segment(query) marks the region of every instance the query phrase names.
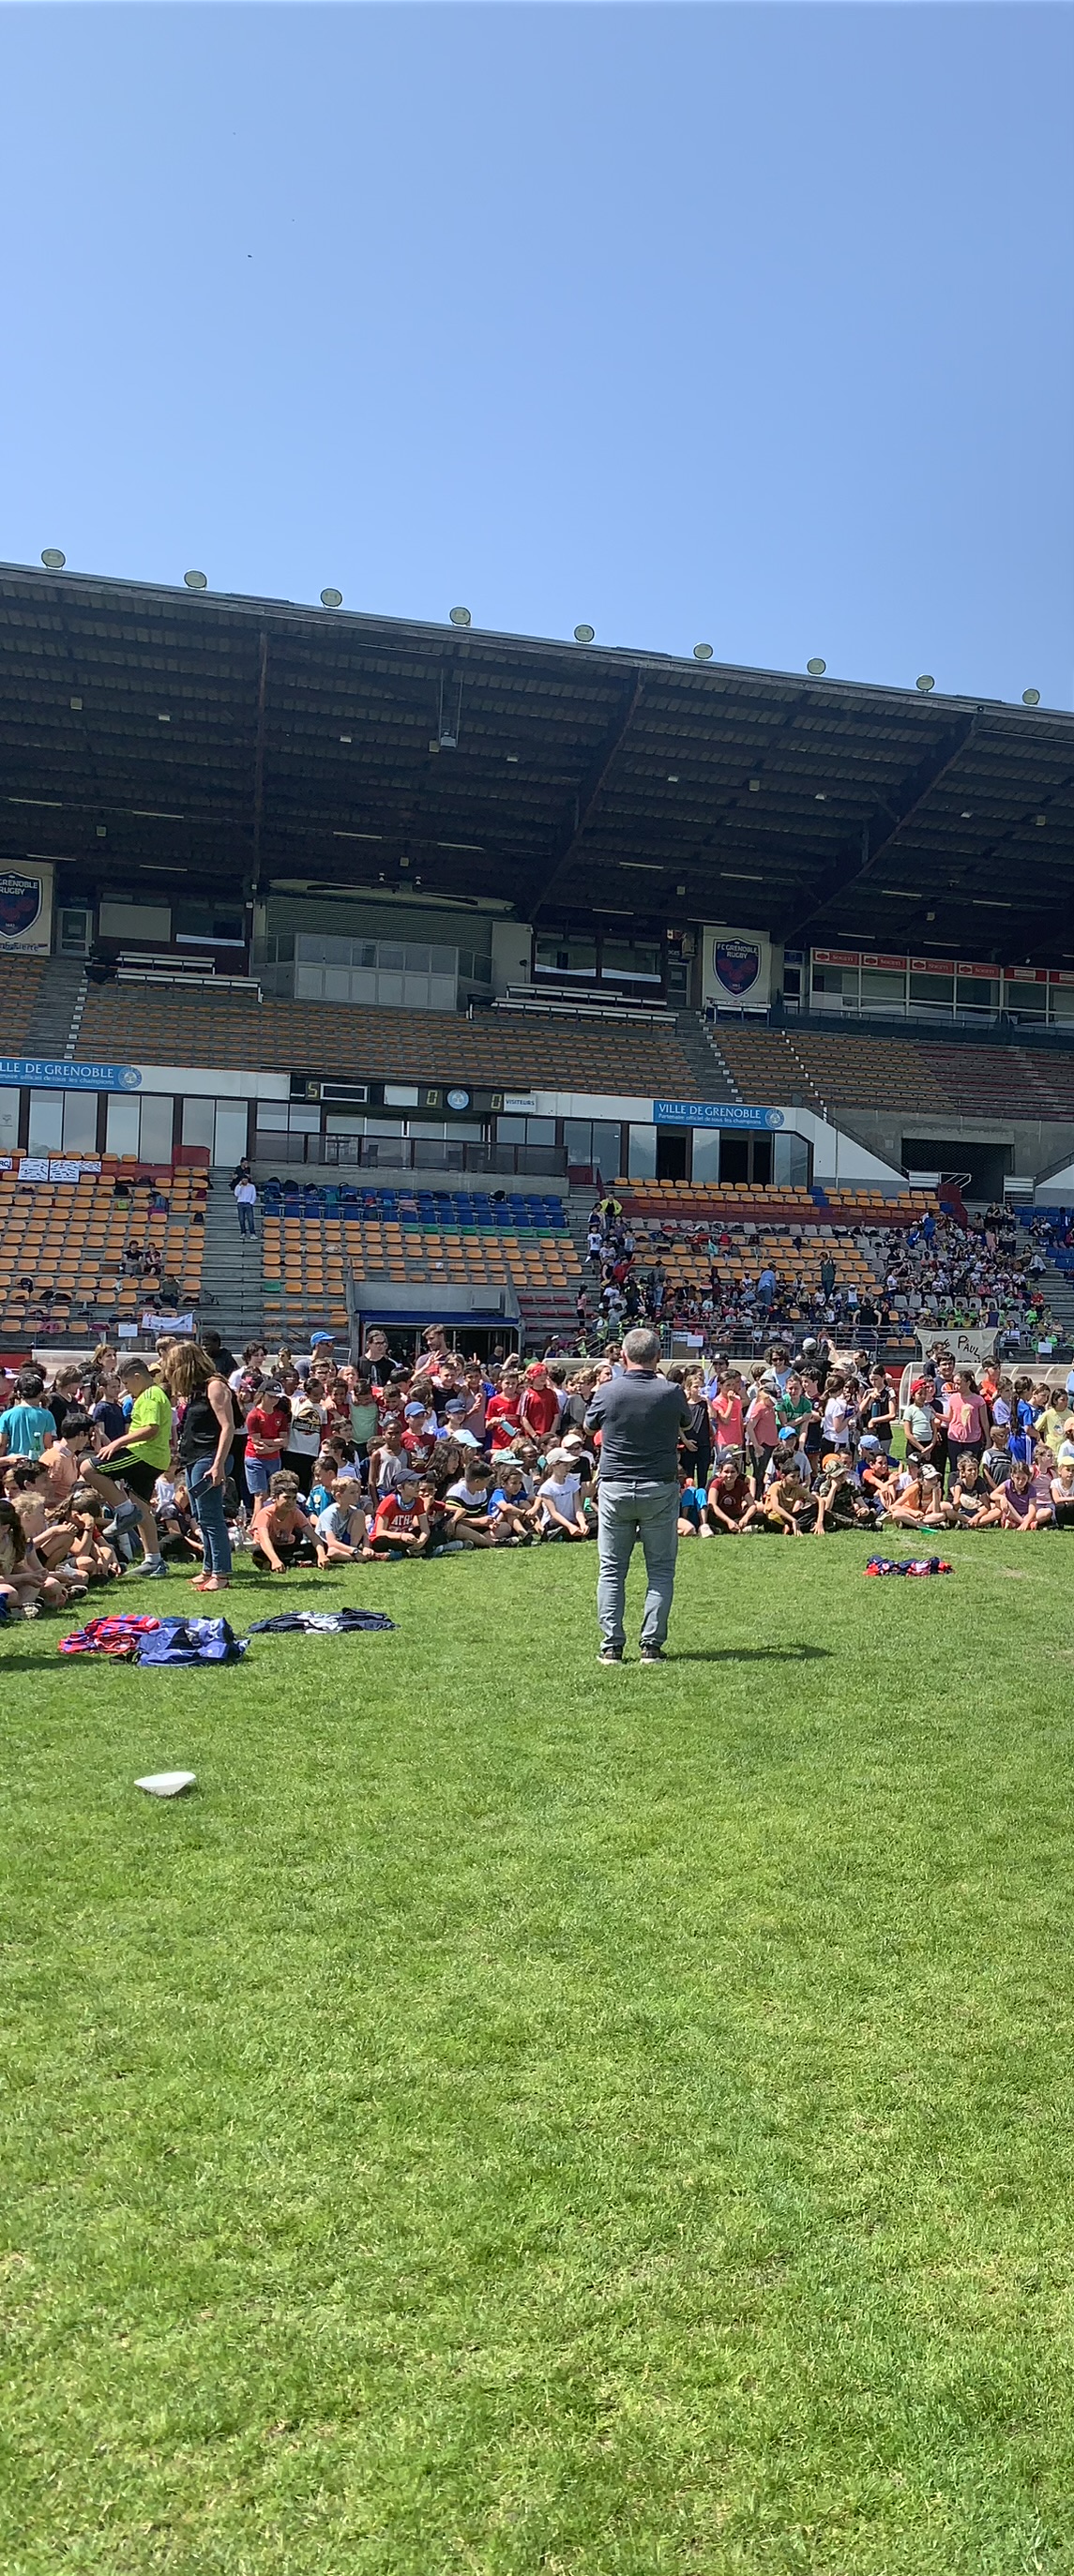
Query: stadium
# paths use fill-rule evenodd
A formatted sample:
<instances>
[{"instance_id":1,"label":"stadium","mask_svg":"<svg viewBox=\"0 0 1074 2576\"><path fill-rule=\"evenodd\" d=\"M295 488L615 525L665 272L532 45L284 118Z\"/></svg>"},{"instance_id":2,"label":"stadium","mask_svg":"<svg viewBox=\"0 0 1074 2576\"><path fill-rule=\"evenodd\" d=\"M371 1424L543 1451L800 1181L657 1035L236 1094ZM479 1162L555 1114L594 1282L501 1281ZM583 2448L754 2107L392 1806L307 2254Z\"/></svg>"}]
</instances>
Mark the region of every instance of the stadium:
<instances>
[{"instance_id":1,"label":"stadium","mask_svg":"<svg viewBox=\"0 0 1074 2576\"><path fill-rule=\"evenodd\" d=\"M49 562L0 572L0 1359L0 1656L9 1752L10 2219L3 2268L16 2421L0 2540L18 2576L319 2576L326 2565L378 2576L972 2576L1070 2568L1069 1581L1074 1487L1074 715L939 693L727 666L704 639L681 657L483 633L460 603L435 626L300 604L93 578ZM627 1324L653 1332L682 1402L676 1594L667 1650L646 1651L640 1567L628 1580L625 1657L593 1615L600 1460L588 1413L614 1390Z\"/></svg>"},{"instance_id":2,"label":"stadium","mask_svg":"<svg viewBox=\"0 0 1074 2576\"><path fill-rule=\"evenodd\" d=\"M9 1350L138 1320L124 1251L147 1231L139 1189L168 1174L168 1217L152 1220L182 1304L245 1339L463 1312L538 1349L573 1322L593 1186L620 1183L639 1212L672 1204L779 1228L802 1209L849 1258L858 1218L945 1190L973 1205L1061 1206L1074 1191L1073 719L1064 711L940 699L927 676L908 692L722 667L702 643L688 659L479 634L461 607L438 629L346 613L8 567L2 581L3 862L0 1317ZM204 1190L244 1156L279 1189L258 1257L239 1253L231 1211ZM124 1231L112 1195L121 1173L134 1178Z\"/></svg>"}]
</instances>

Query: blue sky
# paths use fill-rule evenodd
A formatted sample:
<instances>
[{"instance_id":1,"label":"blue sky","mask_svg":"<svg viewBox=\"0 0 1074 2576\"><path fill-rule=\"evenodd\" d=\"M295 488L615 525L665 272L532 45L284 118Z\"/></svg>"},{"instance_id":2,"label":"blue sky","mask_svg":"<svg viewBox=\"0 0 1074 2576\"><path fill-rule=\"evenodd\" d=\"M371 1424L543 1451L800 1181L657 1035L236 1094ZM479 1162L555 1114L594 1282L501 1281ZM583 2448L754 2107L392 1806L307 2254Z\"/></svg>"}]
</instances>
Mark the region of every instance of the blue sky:
<instances>
[{"instance_id":1,"label":"blue sky","mask_svg":"<svg viewBox=\"0 0 1074 2576\"><path fill-rule=\"evenodd\" d=\"M31 563L53 543L76 569L171 582L196 565L215 588L310 600L334 583L352 608L438 619L463 602L481 627L564 636L585 619L605 642L687 652L702 638L725 660L796 669L816 652L837 675L1015 698L1034 684L1048 705L1074 703L1074 11L1062 5L809 5L440 5L264 7L5 7L0 14L4 98L0 556Z\"/></svg>"}]
</instances>

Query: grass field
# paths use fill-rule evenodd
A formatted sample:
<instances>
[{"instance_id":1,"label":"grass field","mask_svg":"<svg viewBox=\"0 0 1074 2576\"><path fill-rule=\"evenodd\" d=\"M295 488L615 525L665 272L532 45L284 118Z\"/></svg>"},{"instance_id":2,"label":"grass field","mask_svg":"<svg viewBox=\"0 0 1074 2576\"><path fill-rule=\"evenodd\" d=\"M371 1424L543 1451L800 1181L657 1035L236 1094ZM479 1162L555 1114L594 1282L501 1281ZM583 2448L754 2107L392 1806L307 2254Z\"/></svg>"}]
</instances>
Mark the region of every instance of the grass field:
<instances>
[{"instance_id":1,"label":"grass field","mask_svg":"<svg viewBox=\"0 0 1074 2576\"><path fill-rule=\"evenodd\" d=\"M993 1535L951 1542L956 1574L934 1583L866 1583L858 1538L685 1548L667 1667L596 1666L592 1550L534 1552L277 1587L250 1577L232 1597L237 1625L288 1603L352 1598L398 1619L394 1636L257 1640L241 1669L147 1674L58 1661L55 1620L0 1635L5 1723L3 2277L7 2333L0 2553L5 2576L326 2576L700 2576L809 2569L823 2576L1000 2576L1074 2569L1074 1621L1074 1545ZM197 1796L163 1807L132 1789L137 1772L175 1764L198 1771ZM124 1588L124 1607L178 1608L180 1584Z\"/></svg>"}]
</instances>

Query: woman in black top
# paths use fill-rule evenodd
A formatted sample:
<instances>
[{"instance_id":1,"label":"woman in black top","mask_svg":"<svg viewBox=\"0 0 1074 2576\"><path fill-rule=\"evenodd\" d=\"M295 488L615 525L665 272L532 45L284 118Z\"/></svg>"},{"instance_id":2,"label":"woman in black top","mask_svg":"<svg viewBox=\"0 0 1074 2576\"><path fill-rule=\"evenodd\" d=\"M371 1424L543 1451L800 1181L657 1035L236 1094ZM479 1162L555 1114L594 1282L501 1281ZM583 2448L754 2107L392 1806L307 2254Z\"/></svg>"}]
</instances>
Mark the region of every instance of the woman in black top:
<instances>
[{"instance_id":1,"label":"woman in black top","mask_svg":"<svg viewBox=\"0 0 1074 2576\"><path fill-rule=\"evenodd\" d=\"M230 1389L210 1354L193 1342L172 1344L162 1363L162 1376L172 1403L182 1407L177 1450L184 1467L194 1515L200 1529L204 1553L204 1571L192 1587L206 1593L229 1588L232 1562L223 1495L235 1425Z\"/></svg>"}]
</instances>

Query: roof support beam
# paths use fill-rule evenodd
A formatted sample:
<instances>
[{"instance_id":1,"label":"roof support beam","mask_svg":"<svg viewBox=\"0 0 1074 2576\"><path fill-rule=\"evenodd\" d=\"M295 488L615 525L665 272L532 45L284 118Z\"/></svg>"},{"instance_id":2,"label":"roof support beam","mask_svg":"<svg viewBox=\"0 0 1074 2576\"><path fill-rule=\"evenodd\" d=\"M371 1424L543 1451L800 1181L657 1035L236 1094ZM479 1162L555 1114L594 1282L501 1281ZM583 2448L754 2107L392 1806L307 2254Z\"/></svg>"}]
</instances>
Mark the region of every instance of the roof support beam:
<instances>
[{"instance_id":1,"label":"roof support beam","mask_svg":"<svg viewBox=\"0 0 1074 2576\"><path fill-rule=\"evenodd\" d=\"M588 765L555 838L552 854L542 879L532 882L526 896L526 907L532 920L543 910L573 858L604 787L615 760L631 726L643 694L643 674L636 670L606 733Z\"/></svg>"},{"instance_id":2,"label":"roof support beam","mask_svg":"<svg viewBox=\"0 0 1074 2576\"><path fill-rule=\"evenodd\" d=\"M862 826L860 835L826 870L803 903L803 898L771 934L776 940L793 945L829 906L868 876L878 857L890 850L904 824L921 808L936 785L954 766L977 727L979 709L960 718L922 760L902 786L892 807L882 803Z\"/></svg>"},{"instance_id":3,"label":"roof support beam","mask_svg":"<svg viewBox=\"0 0 1074 2576\"><path fill-rule=\"evenodd\" d=\"M259 642L258 673L252 819L253 875L255 887L260 873L260 856L264 798L264 768L269 640L267 631L262 629Z\"/></svg>"}]
</instances>

